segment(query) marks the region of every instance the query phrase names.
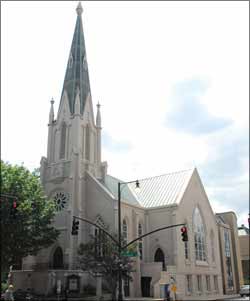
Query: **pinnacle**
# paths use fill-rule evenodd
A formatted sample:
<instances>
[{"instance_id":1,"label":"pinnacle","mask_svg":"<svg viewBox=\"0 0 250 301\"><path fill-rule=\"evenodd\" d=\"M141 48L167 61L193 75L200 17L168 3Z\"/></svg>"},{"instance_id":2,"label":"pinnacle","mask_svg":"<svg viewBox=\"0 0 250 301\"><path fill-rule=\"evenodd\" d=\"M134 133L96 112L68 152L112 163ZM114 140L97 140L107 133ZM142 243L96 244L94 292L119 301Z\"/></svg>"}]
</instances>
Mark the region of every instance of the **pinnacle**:
<instances>
[{"instance_id":1,"label":"pinnacle","mask_svg":"<svg viewBox=\"0 0 250 301\"><path fill-rule=\"evenodd\" d=\"M77 7L76 10L78 16L80 16L82 14L83 10L81 3L82 2L79 2Z\"/></svg>"}]
</instances>

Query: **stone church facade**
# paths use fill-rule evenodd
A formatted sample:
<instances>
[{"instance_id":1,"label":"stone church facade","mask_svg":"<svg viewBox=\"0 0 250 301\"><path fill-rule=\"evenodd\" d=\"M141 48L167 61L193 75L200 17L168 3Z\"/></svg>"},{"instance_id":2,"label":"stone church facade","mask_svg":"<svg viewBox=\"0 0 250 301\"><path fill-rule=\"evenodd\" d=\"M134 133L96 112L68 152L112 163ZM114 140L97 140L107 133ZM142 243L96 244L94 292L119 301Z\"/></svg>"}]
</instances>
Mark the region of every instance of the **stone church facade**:
<instances>
[{"instance_id":1,"label":"stone church facade","mask_svg":"<svg viewBox=\"0 0 250 301\"><path fill-rule=\"evenodd\" d=\"M77 270L77 246L82 242L87 242L90 233L94 233L94 227L81 221L78 236L70 235L73 215L88 219L103 226L111 232L117 232L118 227L117 212L117 192L119 179L107 174L107 163L101 161L101 134L102 128L100 107L98 103L95 119L91 94L82 21L82 8L80 3L77 8L77 17L74 34L67 65L60 103L57 115L55 115L52 99L49 115L47 157L42 157L40 170L42 183L47 196L55 200L58 211L55 218L55 227L61 231L58 241L48 249L44 249L36 256L29 256L23 260L22 270L14 273L16 288L32 288L39 293L52 294L58 284L63 289L72 285L80 295L87 284L99 282L85 271ZM136 297L146 296L163 297L165 284L176 288L176 296L182 300L210 300L219 299L223 294L219 235L217 221L196 168L188 170L176 172L140 181L140 192L136 191L133 183L124 186L122 192L122 231L128 242L140 235L166 225L187 223L189 242L182 242L180 227L164 230L144 238L138 243L138 252L139 256L135 257L135 271L132 275L133 281L124 284L125 296Z\"/></svg>"}]
</instances>

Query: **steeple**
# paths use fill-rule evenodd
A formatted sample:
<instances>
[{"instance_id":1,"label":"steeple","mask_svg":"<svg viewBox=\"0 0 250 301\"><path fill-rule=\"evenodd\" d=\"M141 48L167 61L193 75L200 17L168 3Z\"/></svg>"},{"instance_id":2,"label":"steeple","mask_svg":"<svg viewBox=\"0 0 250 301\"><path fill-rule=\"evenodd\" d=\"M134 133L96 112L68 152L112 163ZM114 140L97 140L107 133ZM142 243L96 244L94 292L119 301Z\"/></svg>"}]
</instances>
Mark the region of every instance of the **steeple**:
<instances>
[{"instance_id":1,"label":"steeple","mask_svg":"<svg viewBox=\"0 0 250 301\"><path fill-rule=\"evenodd\" d=\"M75 103L78 87L80 92L80 112L82 115L84 110L86 99L90 93L90 86L86 53L84 36L82 24L82 18L81 16L83 11L80 1L76 9L77 14L77 18L74 33L73 40L71 46L67 67L63 86L61 98L61 103L64 90L66 90L68 96L70 112L71 114L75 114Z\"/></svg>"}]
</instances>

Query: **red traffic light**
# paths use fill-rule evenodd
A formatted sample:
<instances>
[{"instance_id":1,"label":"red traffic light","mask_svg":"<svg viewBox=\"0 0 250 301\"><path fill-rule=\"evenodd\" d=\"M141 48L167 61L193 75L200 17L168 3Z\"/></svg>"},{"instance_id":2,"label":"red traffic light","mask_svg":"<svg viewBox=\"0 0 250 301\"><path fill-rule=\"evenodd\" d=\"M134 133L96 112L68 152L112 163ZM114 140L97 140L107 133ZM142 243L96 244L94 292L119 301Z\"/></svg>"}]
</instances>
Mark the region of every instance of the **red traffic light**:
<instances>
[{"instance_id":1,"label":"red traffic light","mask_svg":"<svg viewBox=\"0 0 250 301\"><path fill-rule=\"evenodd\" d=\"M16 209L17 207L17 202L15 200L13 203L13 208Z\"/></svg>"},{"instance_id":2,"label":"red traffic light","mask_svg":"<svg viewBox=\"0 0 250 301\"><path fill-rule=\"evenodd\" d=\"M181 229L182 241L186 242L187 241L188 241L187 227L183 226Z\"/></svg>"},{"instance_id":3,"label":"red traffic light","mask_svg":"<svg viewBox=\"0 0 250 301\"><path fill-rule=\"evenodd\" d=\"M181 232L183 233L187 232L187 228L185 226L181 228Z\"/></svg>"}]
</instances>

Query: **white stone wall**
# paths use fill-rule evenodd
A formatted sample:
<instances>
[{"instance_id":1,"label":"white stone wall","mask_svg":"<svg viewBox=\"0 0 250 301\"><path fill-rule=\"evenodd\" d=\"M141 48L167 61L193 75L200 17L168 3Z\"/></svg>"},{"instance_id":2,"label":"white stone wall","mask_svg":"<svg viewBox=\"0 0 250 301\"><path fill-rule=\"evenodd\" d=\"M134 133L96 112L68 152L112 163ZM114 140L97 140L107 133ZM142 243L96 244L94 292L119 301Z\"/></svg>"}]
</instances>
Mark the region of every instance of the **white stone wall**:
<instances>
[{"instance_id":1,"label":"white stone wall","mask_svg":"<svg viewBox=\"0 0 250 301\"><path fill-rule=\"evenodd\" d=\"M177 254L176 259L176 269L178 286L178 293L180 297L184 299L188 297L193 298L200 299L214 297L222 294L221 275L219 245L216 220L197 172L195 171L184 194L176 211L175 217L176 223L187 223L188 231L188 239L189 259L185 259L184 248L184 242L182 242L180 228L175 229L177 239L176 240ZM197 261L195 258L195 248L193 228L193 212L196 207L198 207L202 216L205 228L206 242L206 247L207 261ZM190 296L187 292L186 275L192 275L194 292ZM215 262L212 262L212 255L210 235L212 230L214 234L215 254ZM213 276L217 274L219 285L219 289L218 293L213 290ZM202 279L202 293L197 293L197 275L201 275ZM206 276L210 276L211 291L206 291Z\"/></svg>"}]
</instances>

